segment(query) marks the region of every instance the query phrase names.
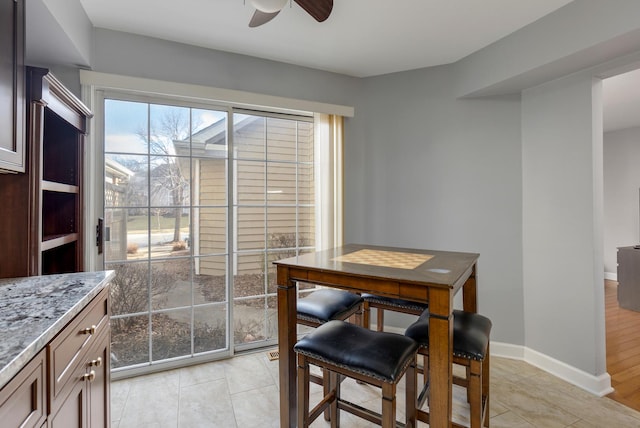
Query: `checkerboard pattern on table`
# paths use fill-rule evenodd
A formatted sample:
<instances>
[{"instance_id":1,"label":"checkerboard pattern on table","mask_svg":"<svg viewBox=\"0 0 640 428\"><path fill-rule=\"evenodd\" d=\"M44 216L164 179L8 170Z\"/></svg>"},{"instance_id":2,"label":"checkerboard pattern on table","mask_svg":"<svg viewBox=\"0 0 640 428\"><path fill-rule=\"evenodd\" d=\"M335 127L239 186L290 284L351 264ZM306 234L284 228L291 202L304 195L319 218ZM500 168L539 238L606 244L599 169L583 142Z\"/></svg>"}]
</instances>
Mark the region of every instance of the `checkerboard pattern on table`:
<instances>
[{"instance_id":1,"label":"checkerboard pattern on table","mask_svg":"<svg viewBox=\"0 0 640 428\"><path fill-rule=\"evenodd\" d=\"M362 249L357 251L339 256L332 259L334 261L346 262L386 267L405 269L414 269L432 258L432 255L400 252L379 250Z\"/></svg>"}]
</instances>

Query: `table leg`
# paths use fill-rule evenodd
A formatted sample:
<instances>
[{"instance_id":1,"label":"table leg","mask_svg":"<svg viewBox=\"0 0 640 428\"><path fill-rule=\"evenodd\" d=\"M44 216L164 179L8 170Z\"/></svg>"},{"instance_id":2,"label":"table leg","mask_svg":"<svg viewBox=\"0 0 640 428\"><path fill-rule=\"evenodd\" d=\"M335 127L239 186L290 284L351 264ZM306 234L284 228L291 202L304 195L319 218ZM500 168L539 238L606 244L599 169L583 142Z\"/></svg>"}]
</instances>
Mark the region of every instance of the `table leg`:
<instances>
[{"instance_id":1,"label":"table leg","mask_svg":"<svg viewBox=\"0 0 640 428\"><path fill-rule=\"evenodd\" d=\"M463 295L463 307L464 311L470 312L477 313L477 281L476 277L477 271L477 264L474 264L472 268L471 274L465 282L462 289Z\"/></svg>"},{"instance_id":2,"label":"table leg","mask_svg":"<svg viewBox=\"0 0 640 428\"><path fill-rule=\"evenodd\" d=\"M452 415L452 371L453 299L452 292L448 289L431 288L429 292L429 375L430 382L429 397L430 428L449 428Z\"/></svg>"},{"instance_id":3,"label":"table leg","mask_svg":"<svg viewBox=\"0 0 640 428\"><path fill-rule=\"evenodd\" d=\"M295 282L289 278L289 271L287 267L277 266L277 279L278 287L277 291L278 307L278 338L279 360L280 406L280 428L295 428L297 419L296 357L293 348L297 340L296 313L296 303L297 295Z\"/></svg>"}]
</instances>

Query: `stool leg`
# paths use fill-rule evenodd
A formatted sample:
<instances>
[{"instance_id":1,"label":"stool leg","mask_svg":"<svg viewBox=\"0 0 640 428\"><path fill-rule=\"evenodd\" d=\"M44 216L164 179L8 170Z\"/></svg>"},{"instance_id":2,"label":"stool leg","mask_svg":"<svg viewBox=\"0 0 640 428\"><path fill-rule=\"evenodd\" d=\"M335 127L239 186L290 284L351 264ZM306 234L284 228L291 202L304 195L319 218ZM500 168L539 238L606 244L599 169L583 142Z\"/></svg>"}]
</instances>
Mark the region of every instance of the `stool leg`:
<instances>
[{"instance_id":1,"label":"stool leg","mask_svg":"<svg viewBox=\"0 0 640 428\"><path fill-rule=\"evenodd\" d=\"M482 424L482 361L470 360L470 371L469 380L467 388L470 399L469 403L470 409L470 428L480 428Z\"/></svg>"},{"instance_id":2,"label":"stool leg","mask_svg":"<svg viewBox=\"0 0 640 428\"><path fill-rule=\"evenodd\" d=\"M425 352L423 355L423 383L421 387L421 391L420 392L426 387L429 382L429 358L428 353ZM427 394L426 399L427 405L428 403L428 395L430 394Z\"/></svg>"},{"instance_id":3,"label":"stool leg","mask_svg":"<svg viewBox=\"0 0 640 428\"><path fill-rule=\"evenodd\" d=\"M326 396L325 397L330 393L331 389L331 384L330 380L331 372L328 370L323 368L322 370L323 374L323 396ZM332 409L328 408L324 411L324 418L327 422L331 420L331 410Z\"/></svg>"},{"instance_id":4,"label":"stool leg","mask_svg":"<svg viewBox=\"0 0 640 428\"><path fill-rule=\"evenodd\" d=\"M302 354L298 354L298 367L297 371L298 383L298 427L305 428L309 426L308 417L309 419L309 364L306 357Z\"/></svg>"},{"instance_id":5,"label":"stool leg","mask_svg":"<svg viewBox=\"0 0 640 428\"><path fill-rule=\"evenodd\" d=\"M339 374L329 371L329 377L330 391L335 391L335 399L331 402L330 407L331 421L331 428L339 428L340 424L340 412L338 408L338 401L340 400L341 378Z\"/></svg>"},{"instance_id":6,"label":"stool leg","mask_svg":"<svg viewBox=\"0 0 640 428\"><path fill-rule=\"evenodd\" d=\"M482 397L484 404L482 411L485 418L484 421L484 426L489 428L490 424L490 395L489 391L490 387L490 352L489 345L487 345L487 349L485 355L485 357L482 363Z\"/></svg>"},{"instance_id":7,"label":"stool leg","mask_svg":"<svg viewBox=\"0 0 640 428\"><path fill-rule=\"evenodd\" d=\"M362 326L367 329L370 329L370 324L371 324L370 320L371 316L370 304L366 301L365 302L364 300L363 305Z\"/></svg>"},{"instance_id":8,"label":"stool leg","mask_svg":"<svg viewBox=\"0 0 640 428\"><path fill-rule=\"evenodd\" d=\"M465 378L468 382L470 379L471 373L470 366L466 366L465 369L466 371ZM469 388L467 388L467 403L470 403L471 401L471 393Z\"/></svg>"},{"instance_id":9,"label":"stool leg","mask_svg":"<svg viewBox=\"0 0 640 428\"><path fill-rule=\"evenodd\" d=\"M395 428L396 424L396 416L395 412L396 406L396 384L383 383L382 388L382 410L381 414L382 422L382 428Z\"/></svg>"},{"instance_id":10,"label":"stool leg","mask_svg":"<svg viewBox=\"0 0 640 428\"><path fill-rule=\"evenodd\" d=\"M377 311L377 331L382 332L384 331L384 310L380 308L378 308Z\"/></svg>"},{"instance_id":11,"label":"stool leg","mask_svg":"<svg viewBox=\"0 0 640 428\"><path fill-rule=\"evenodd\" d=\"M406 389L406 428L414 428L417 426L416 417L417 385L417 377L418 373L416 368L417 362L415 357L405 373Z\"/></svg>"},{"instance_id":12,"label":"stool leg","mask_svg":"<svg viewBox=\"0 0 640 428\"><path fill-rule=\"evenodd\" d=\"M354 315L354 323L359 326L364 326L363 305L361 304L358 309L358 310Z\"/></svg>"}]
</instances>

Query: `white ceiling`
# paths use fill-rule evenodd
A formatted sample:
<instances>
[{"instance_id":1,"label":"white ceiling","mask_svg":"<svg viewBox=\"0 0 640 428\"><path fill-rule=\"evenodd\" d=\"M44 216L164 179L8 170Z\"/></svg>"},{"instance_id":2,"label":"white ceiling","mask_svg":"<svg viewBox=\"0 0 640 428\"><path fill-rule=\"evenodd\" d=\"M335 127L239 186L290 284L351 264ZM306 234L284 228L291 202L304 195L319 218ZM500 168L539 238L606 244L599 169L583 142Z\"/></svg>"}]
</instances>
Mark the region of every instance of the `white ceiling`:
<instances>
[{"instance_id":1,"label":"white ceiling","mask_svg":"<svg viewBox=\"0 0 640 428\"><path fill-rule=\"evenodd\" d=\"M455 62L525 26L567 4L569 0L334 0L334 9L327 21L319 24L292 0L273 20L257 28L249 28L248 24L254 10L249 0L79 0L91 22L97 27L139 34L224 51L242 54L359 77L365 77ZM604 130L609 131L640 125L640 70L605 80L603 93L604 107Z\"/></svg>"},{"instance_id":2,"label":"white ceiling","mask_svg":"<svg viewBox=\"0 0 640 428\"><path fill-rule=\"evenodd\" d=\"M360 77L390 73L454 62L496 41L565 5L572 0L335 0L332 14L324 23L318 23L294 2L289 3L272 21L257 28L249 28L248 24L254 10L249 0L79 0L94 26L155 37L213 49L232 52Z\"/></svg>"}]
</instances>

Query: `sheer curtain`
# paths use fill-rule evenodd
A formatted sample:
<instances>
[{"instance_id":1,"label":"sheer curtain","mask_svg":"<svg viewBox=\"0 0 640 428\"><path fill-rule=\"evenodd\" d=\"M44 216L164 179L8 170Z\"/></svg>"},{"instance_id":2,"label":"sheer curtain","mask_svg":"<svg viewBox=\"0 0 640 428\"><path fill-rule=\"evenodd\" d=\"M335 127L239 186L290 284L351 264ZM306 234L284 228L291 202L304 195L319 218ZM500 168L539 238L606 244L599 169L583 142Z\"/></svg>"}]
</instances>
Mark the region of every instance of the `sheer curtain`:
<instances>
[{"instance_id":1,"label":"sheer curtain","mask_svg":"<svg viewBox=\"0 0 640 428\"><path fill-rule=\"evenodd\" d=\"M343 245L343 116L315 113L315 149L316 169L318 178L316 182L316 249L321 250Z\"/></svg>"}]
</instances>

